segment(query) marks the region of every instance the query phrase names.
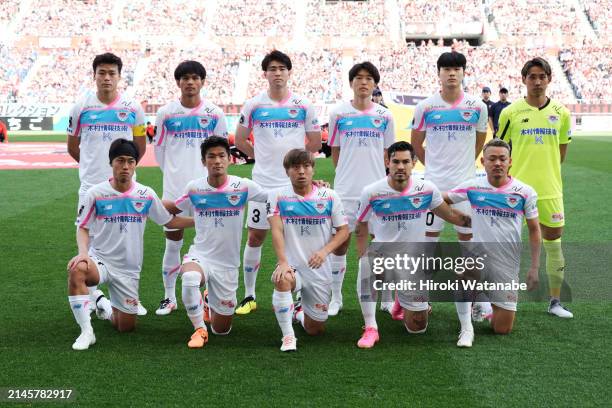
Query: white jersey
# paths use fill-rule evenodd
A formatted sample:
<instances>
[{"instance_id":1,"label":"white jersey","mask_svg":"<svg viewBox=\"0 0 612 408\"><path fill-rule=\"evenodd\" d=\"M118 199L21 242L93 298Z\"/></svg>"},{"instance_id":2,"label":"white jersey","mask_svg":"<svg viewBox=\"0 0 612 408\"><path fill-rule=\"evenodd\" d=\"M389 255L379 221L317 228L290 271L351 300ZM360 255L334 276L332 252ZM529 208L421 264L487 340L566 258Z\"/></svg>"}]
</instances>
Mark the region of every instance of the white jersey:
<instances>
[{"instance_id":1,"label":"white jersey","mask_svg":"<svg viewBox=\"0 0 612 408\"><path fill-rule=\"evenodd\" d=\"M487 108L480 98L463 93L455 103L451 104L443 100L439 92L418 103L415 109L413 121L413 129L426 132L425 177L442 190L447 190L475 176L475 154L476 132L486 132L488 116Z\"/></svg>"},{"instance_id":2,"label":"white jersey","mask_svg":"<svg viewBox=\"0 0 612 408\"><path fill-rule=\"evenodd\" d=\"M334 190L344 199L351 199L358 200L361 192L365 186L374 182L385 176L384 150L394 143L395 139L394 123L391 113L387 108L374 103L367 111L360 111L353 107L350 102L342 102L331 111L329 120L330 146L341 148L334 181Z\"/></svg>"},{"instance_id":3,"label":"white jersey","mask_svg":"<svg viewBox=\"0 0 612 408\"><path fill-rule=\"evenodd\" d=\"M331 240L335 228L347 224L342 204L336 192L327 188L319 188L313 185L313 189L309 195L303 197L295 193L292 186L284 187L270 192L268 202L268 218L279 215L283 224L286 256L289 264L301 272L303 277L312 273L312 277L326 281L331 280L331 265L328 257L319 269L311 269L308 265L308 261L312 254L321 249Z\"/></svg>"},{"instance_id":4,"label":"white jersey","mask_svg":"<svg viewBox=\"0 0 612 408\"><path fill-rule=\"evenodd\" d=\"M109 158L108 154L111 143L115 140L121 138L131 140L135 137L145 137L144 113L141 106L133 100L121 94L111 103L107 105L101 102L94 91L89 91L72 107L69 118L69 125L67 131L69 137L78 137L80 148L79 173L81 184L81 191L85 191L90 187L109 179L112 175L112 169L109 163Z\"/></svg>"},{"instance_id":5,"label":"white jersey","mask_svg":"<svg viewBox=\"0 0 612 408\"><path fill-rule=\"evenodd\" d=\"M240 266L240 249L242 237L245 204L249 201L267 202L267 193L259 185L248 179L232 176L228 176L225 184L217 188L209 185L206 178L196 179L188 183L184 195L177 199L175 203L177 207L183 211L193 208L196 234L189 252L194 251L201 255L213 268L226 269L234 269Z\"/></svg>"},{"instance_id":6,"label":"white jersey","mask_svg":"<svg viewBox=\"0 0 612 408\"><path fill-rule=\"evenodd\" d=\"M97 256L114 269L129 277L138 278L141 270L143 257L143 237L148 216L157 224L164 225L172 220L171 214L166 210L158 196L151 188L135 182L127 192L122 193L115 190L109 180L91 187L87 193L86 203L80 208L76 223L82 228L89 229L93 238L90 244L89 256Z\"/></svg>"},{"instance_id":7,"label":"white jersey","mask_svg":"<svg viewBox=\"0 0 612 408\"><path fill-rule=\"evenodd\" d=\"M246 101L242 109L240 119L240 125L253 130L254 142L255 163L252 173L253 180L265 188L271 189L291 185L283 166L283 159L289 150L298 148L305 149L306 132L312 132L320 130L316 112L313 105L306 99L301 96L289 93L286 99L280 102L273 101L268 95L267 90Z\"/></svg>"},{"instance_id":8,"label":"white jersey","mask_svg":"<svg viewBox=\"0 0 612 408\"><path fill-rule=\"evenodd\" d=\"M155 155L163 174L163 198L175 200L183 193L189 181L207 176L207 169L202 165L200 147L203 141L212 135L228 138L226 119L222 109L204 99L196 108L185 108L177 99L159 109L156 119L156 130L154 143Z\"/></svg>"},{"instance_id":9,"label":"white jersey","mask_svg":"<svg viewBox=\"0 0 612 408\"><path fill-rule=\"evenodd\" d=\"M537 194L532 187L516 179L510 177L509 181L504 185L498 188L492 186L485 177L478 177L463 183L448 192L449 199L454 203L468 200L472 208L472 219L473 241L495 243L521 242L521 232L524 219L532 219L538 217L537 200Z\"/></svg>"},{"instance_id":10,"label":"white jersey","mask_svg":"<svg viewBox=\"0 0 612 408\"><path fill-rule=\"evenodd\" d=\"M362 191L358 213L358 222L367 222L373 219L377 220L374 242L421 242L425 241L426 223L426 214L428 210L436 208L443 203L443 199L437 187L431 182L410 177L408 185L404 191L400 192L392 188L389 184L389 179L386 177L365 187Z\"/></svg>"}]
</instances>

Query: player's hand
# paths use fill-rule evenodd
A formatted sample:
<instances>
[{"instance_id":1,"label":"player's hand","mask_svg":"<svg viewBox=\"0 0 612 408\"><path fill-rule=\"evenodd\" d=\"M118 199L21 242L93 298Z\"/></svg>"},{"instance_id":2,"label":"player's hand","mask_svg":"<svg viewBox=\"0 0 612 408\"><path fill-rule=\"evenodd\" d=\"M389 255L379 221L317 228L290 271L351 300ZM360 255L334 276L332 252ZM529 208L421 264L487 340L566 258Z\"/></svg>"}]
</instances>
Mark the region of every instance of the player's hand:
<instances>
[{"instance_id":1,"label":"player's hand","mask_svg":"<svg viewBox=\"0 0 612 408\"><path fill-rule=\"evenodd\" d=\"M71 272L77 271L76 270L76 268L79 263L83 262L87 263L91 260L90 259L88 255L76 255L76 256L72 258L69 262L67 266L67 270Z\"/></svg>"},{"instance_id":2,"label":"player's hand","mask_svg":"<svg viewBox=\"0 0 612 408\"><path fill-rule=\"evenodd\" d=\"M308 263L309 267L313 268L314 269L318 269L323 263L328 254L327 252L323 250L319 250L312 254L310 258Z\"/></svg>"},{"instance_id":3,"label":"player's hand","mask_svg":"<svg viewBox=\"0 0 612 408\"><path fill-rule=\"evenodd\" d=\"M472 226L472 221L470 216L468 215L463 215L462 218L462 222L463 220L462 226L466 228L471 228Z\"/></svg>"},{"instance_id":4,"label":"player's hand","mask_svg":"<svg viewBox=\"0 0 612 408\"><path fill-rule=\"evenodd\" d=\"M294 276L295 272L293 268L286 263L284 263L277 265L277 266L273 273L272 278L273 282L276 284L280 282L281 280L285 275L285 274L289 274L290 276Z\"/></svg>"},{"instance_id":5,"label":"player's hand","mask_svg":"<svg viewBox=\"0 0 612 408\"><path fill-rule=\"evenodd\" d=\"M313 180L313 183L316 187L321 188L330 188L330 183L324 180Z\"/></svg>"},{"instance_id":6,"label":"player's hand","mask_svg":"<svg viewBox=\"0 0 612 408\"><path fill-rule=\"evenodd\" d=\"M539 288L539 279L538 268L536 267L531 267L528 272L527 275L527 287L528 291L533 291Z\"/></svg>"}]
</instances>

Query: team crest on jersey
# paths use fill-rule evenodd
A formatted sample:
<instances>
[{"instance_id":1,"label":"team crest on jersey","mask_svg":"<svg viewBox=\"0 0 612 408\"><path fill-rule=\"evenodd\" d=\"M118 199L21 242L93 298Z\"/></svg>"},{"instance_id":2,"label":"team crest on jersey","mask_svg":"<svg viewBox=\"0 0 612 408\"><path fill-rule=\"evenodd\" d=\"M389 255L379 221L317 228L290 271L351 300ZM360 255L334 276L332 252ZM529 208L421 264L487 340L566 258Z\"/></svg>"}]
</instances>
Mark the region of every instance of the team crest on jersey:
<instances>
[{"instance_id":1,"label":"team crest on jersey","mask_svg":"<svg viewBox=\"0 0 612 408\"><path fill-rule=\"evenodd\" d=\"M202 118L199 118L199 124L202 128L206 128L207 127L209 123L209 119L204 117L200 117Z\"/></svg>"},{"instance_id":2,"label":"team crest on jersey","mask_svg":"<svg viewBox=\"0 0 612 408\"><path fill-rule=\"evenodd\" d=\"M316 203L315 206L316 211L321 214L322 213L325 211L326 207L327 206L323 203Z\"/></svg>"},{"instance_id":3,"label":"team crest on jersey","mask_svg":"<svg viewBox=\"0 0 612 408\"><path fill-rule=\"evenodd\" d=\"M417 196L418 197L410 197L409 200L413 207L415 208L419 208L423 203L423 201L421 197Z\"/></svg>"},{"instance_id":4,"label":"team crest on jersey","mask_svg":"<svg viewBox=\"0 0 612 408\"><path fill-rule=\"evenodd\" d=\"M473 116L473 112L471 111L462 111L461 115L462 117L465 121L469 121Z\"/></svg>"},{"instance_id":5,"label":"team crest on jersey","mask_svg":"<svg viewBox=\"0 0 612 408\"><path fill-rule=\"evenodd\" d=\"M288 115L292 118L296 118L299 112L297 109L295 109L292 108L288 110Z\"/></svg>"},{"instance_id":6,"label":"team crest on jersey","mask_svg":"<svg viewBox=\"0 0 612 408\"><path fill-rule=\"evenodd\" d=\"M551 124L555 124L559 121L559 117L555 115L550 115L549 114L548 119Z\"/></svg>"},{"instance_id":7,"label":"team crest on jersey","mask_svg":"<svg viewBox=\"0 0 612 408\"><path fill-rule=\"evenodd\" d=\"M510 196L506 197L506 202L511 208L515 208L518 204L519 203L519 199L517 197L513 196Z\"/></svg>"},{"instance_id":8,"label":"team crest on jersey","mask_svg":"<svg viewBox=\"0 0 612 408\"><path fill-rule=\"evenodd\" d=\"M240 196L237 194L232 194L227 197L227 198L231 205L236 206L240 201Z\"/></svg>"},{"instance_id":9,"label":"team crest on jersey","mask_svg":"<svg viewBox=\"0 0 612 408\"><path fill-rule=\"evenodd\" d=\"M124 111L119 111L118 113L117 111L117 116L120 121L126 121L128 117L128 112Z\"/></svg>"},{"instance_id":10,"label":"team crest on jersey","mask_svg":"<svg viewBox=\"0 0 612 408\"><path fill-rule=\"evenodd\" d=\"M373 125L377 128L379 128L382 124L382 120L379 118L372 118L371 120Z\"/></svg>"},{"instance_id":11,"label":"team crest on jersey","mask_svg":"<svg viewBox=\"0 0 612 408\"><path fill-rule=\"evenodd\" d=\"M145 206L145 202L143 201L133 201L133 206L136 211L140 213L141 212L144 210Z\"/></svg>"}]
</instances>

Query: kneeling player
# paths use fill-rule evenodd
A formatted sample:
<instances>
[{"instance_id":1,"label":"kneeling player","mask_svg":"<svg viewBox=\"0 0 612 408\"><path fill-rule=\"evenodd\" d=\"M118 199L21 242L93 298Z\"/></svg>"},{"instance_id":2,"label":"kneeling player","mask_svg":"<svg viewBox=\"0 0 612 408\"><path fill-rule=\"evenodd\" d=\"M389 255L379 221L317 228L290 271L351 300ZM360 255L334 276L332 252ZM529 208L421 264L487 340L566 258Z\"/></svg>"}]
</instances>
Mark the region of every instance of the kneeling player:
<instances>
[{"instance_id":1,"label":"kneeling player","mask_svg":"<svg viewBox=\"0 0 612 408\"><path fill-rule=\"evenodd\" d=\"M281 351L295 351L297 342L292 325L293 300L292 291L301 290L302 306L295 309L295 319L299 321L308 334L315 335L323 333L331 295L332 271L328 255L348 238L348 226L341 202L337 194L329 188L315 186L312 179L315 165L312 154L302 149L292 149L284 158L283 165L292 185L272 191L269 196L268 209L268 218L272 232L273 244L279 263L271 278L275 286L272 301L274 310L283 335Z\"/></svg>"},{"instance_id":2,"label":"kneeling player","mask_svg":"<svg viewBox=\"0 0 612 408\"><path fill-rule=\"evenodd\" d=\"M520 250L515 250L513 243L520 243L522 226L525 218L528 228L531 253L531 265L527 275L527 286L529 291L535 289L539 281L538 274L541 238L538 218L537 195L534 189L509 175L508 170L512 162L510 155L510 147L506 142L494 138L484 146L482 161L487 176L471 180L461 184L444 195L446 203L468 201L472 207L472 227L474 236L473 241L479 243L497 244L494 251L487 251L487 256L495 259L488 264L495 266L503 264L503 268L491 271L494 275L502 275L505 282L518 279L520 264ZM498 294L492 294L493 316L491 323L494 332L498 334L508 334L512 330L516 308L517 293L510 293L501 298ZM457 344L464 347L471 347L474 337L473 329L466 331L462 330L465 341Z\"/></svg>"},{"instance_id":3,"label":"kneeling player","mask_svg":"<svg viewBox=\"0 0 612 408\"><path fill-rule=\"evenodd\" d=\"M227 139L212 135L201 144L202 164L207 168L208 176L194 180L188 183L184 194L174 202L164 201L171 213L188 212L194 210L196 233L193 244L184 258L181 270L182 282L182 299L195 331L187 345L191 348L201 348L208 342L208 335L205 320L210 322L213 333L221 336L230 333L236 301L236 291L238 287L238 268L240 264L240 248L243 228L244 210L247 201L266 202L267 194L259 185L248 179L227 175L227 169L230 163L230 147ZM207 300L202 298L200 288L205 282L207 287ZM210 316L206 316L210 310Z\"/></svg>"},{"instance_id":4,"label":"kneeling player","mask_svg":"<svg viewBox=\"0 0 612 408\"><path fill-rule=\"evenodd\" d=\"M69 277L68 288L70 305L75 318L81 329L81 333L72 346L74 350L85 350L96 341L90 319L89 306L88 286L108 283L112 312L106 313L101 317L112 321L113 326L120 332L130 331L135 328L139 297L138 290L143 254L143 238L146 221L149 217L158 224L171 228L185 228L193 226L193 218L173 217L164 207L162 202L151 188L132 181L138 158L138 150L134 142L123 139L117 139L110 145L109 156L114 178L93 186L87 192L85 204L79 212L77 223L79 227L77 233L78 255L71 259L68 265ZM91 248L89 248L90 230L93 237Z\"/></svg>"},{"instance_id":5,"label":"kneeling player","mask_svg":"<svg viewBox=\"0 0 612 408\"><path fill-rule=\"evenodd\" d=\"M361 195L358 214L357 234L357 245L360 258L357 285L357 291L366 329L356 345L361 348L372 348L379 339L378 329L375 316L376 309L377 293L373 288L363 288L361 283L369 281L370 271L366 254L369 234L368 221L376 219L376 234L374 242L389 243L425 243L426 213L430 210L439 217L458 226L470 227L470 217L454 209L444 202L438 188L432 182L415 179L411 174L416 156L412 144L405 142L396 142L389 147L386 162L389 172L389 176L365 187ZM428 323L428 304L426 300L408 292L398 291L399 302L404 311L404 324L409 333L424 333Z\"/></svg>"}]
</instances>

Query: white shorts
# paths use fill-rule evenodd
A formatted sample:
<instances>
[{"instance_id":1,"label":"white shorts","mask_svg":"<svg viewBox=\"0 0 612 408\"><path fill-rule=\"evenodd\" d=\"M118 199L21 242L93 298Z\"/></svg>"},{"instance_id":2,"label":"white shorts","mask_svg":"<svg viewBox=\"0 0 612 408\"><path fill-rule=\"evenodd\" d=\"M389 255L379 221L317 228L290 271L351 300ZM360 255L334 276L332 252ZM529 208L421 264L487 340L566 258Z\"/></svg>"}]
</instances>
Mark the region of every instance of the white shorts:
<instances>
[{"instance_id":1,"label":"white shorts","mask_svg":"<svg viewBox=\"0 0 612 408\"><path fill-rule=\"evenodd\" d=\"M270 226L267 217L267 207L266 203L255 202L253 201L248 201L247 220L247 227L264 230L269 230Z\"/></svg>"},{"instance_id":2,"label":"white shorts","mask_svg":"<svg viewBox=\"0 0 612 408\"><path fill-rule=\"evenodd\" d=\"M295 275L296 283L294 292L301 291L301 302L304 313L317 322L325 322L328 318L328 309L331 298L331 280L327 281L323 281L319 279L305 279L302 273L297 269Z\"/></svg>"},{"instance_id":3,"label":"white shorts","mask_svg":"<svg viewBox=\"0 0 612 408\"><path fill-rule=\"evenodd\" d=\"M237 268L229 269L211 268L210 263L202 256L196 252L191 251L183 257L183 264L192 262L198 264L204 273L208 295L208 305L215 313L225 316L230 316L234 314L234 310L237 302L236 294L238 287L238 281L239 273Z\"/></svg>"},{"instance_id":4,"label":"white shorts","mask_svg":"<svg viewBox=\"0 0 612 408\"><path fill-rule=\"evenodd\" d=\"M517 310L517 302L491 302L491 304L496 306L502 309L514 312L518 311Z\"/></svg>"},{"instance_id":5,"label":"white shorts","mask_svg":"<svg viewBox=\"0 0 612 408\"><path fill-rule=\"evenodd\" d=\"M96 256L89 256L95 262L100 278L98 285L107 284L111 306L125 313L135 315L137 314L138 310L139 294L138 296L139 286L139 279L127 276L115 270L104 262L102 259Z\"/></svg>"},{"instance_id":6,"label":"white shorts","mask_svg":"<svg viewBox=\"0 0 612 408\"><path fill-rule=\"evenodd\" d=\"M428 211L426 215L426 232L439 232L444 229L445 221L430 211ZM471 215L471 207L469 201L465 201L455 204L451 204L451 207L459 210L465 214ZM454 225L455 230L459 233L466 234L471 234L473 229Z\"/></svg>"}]
</instances>

